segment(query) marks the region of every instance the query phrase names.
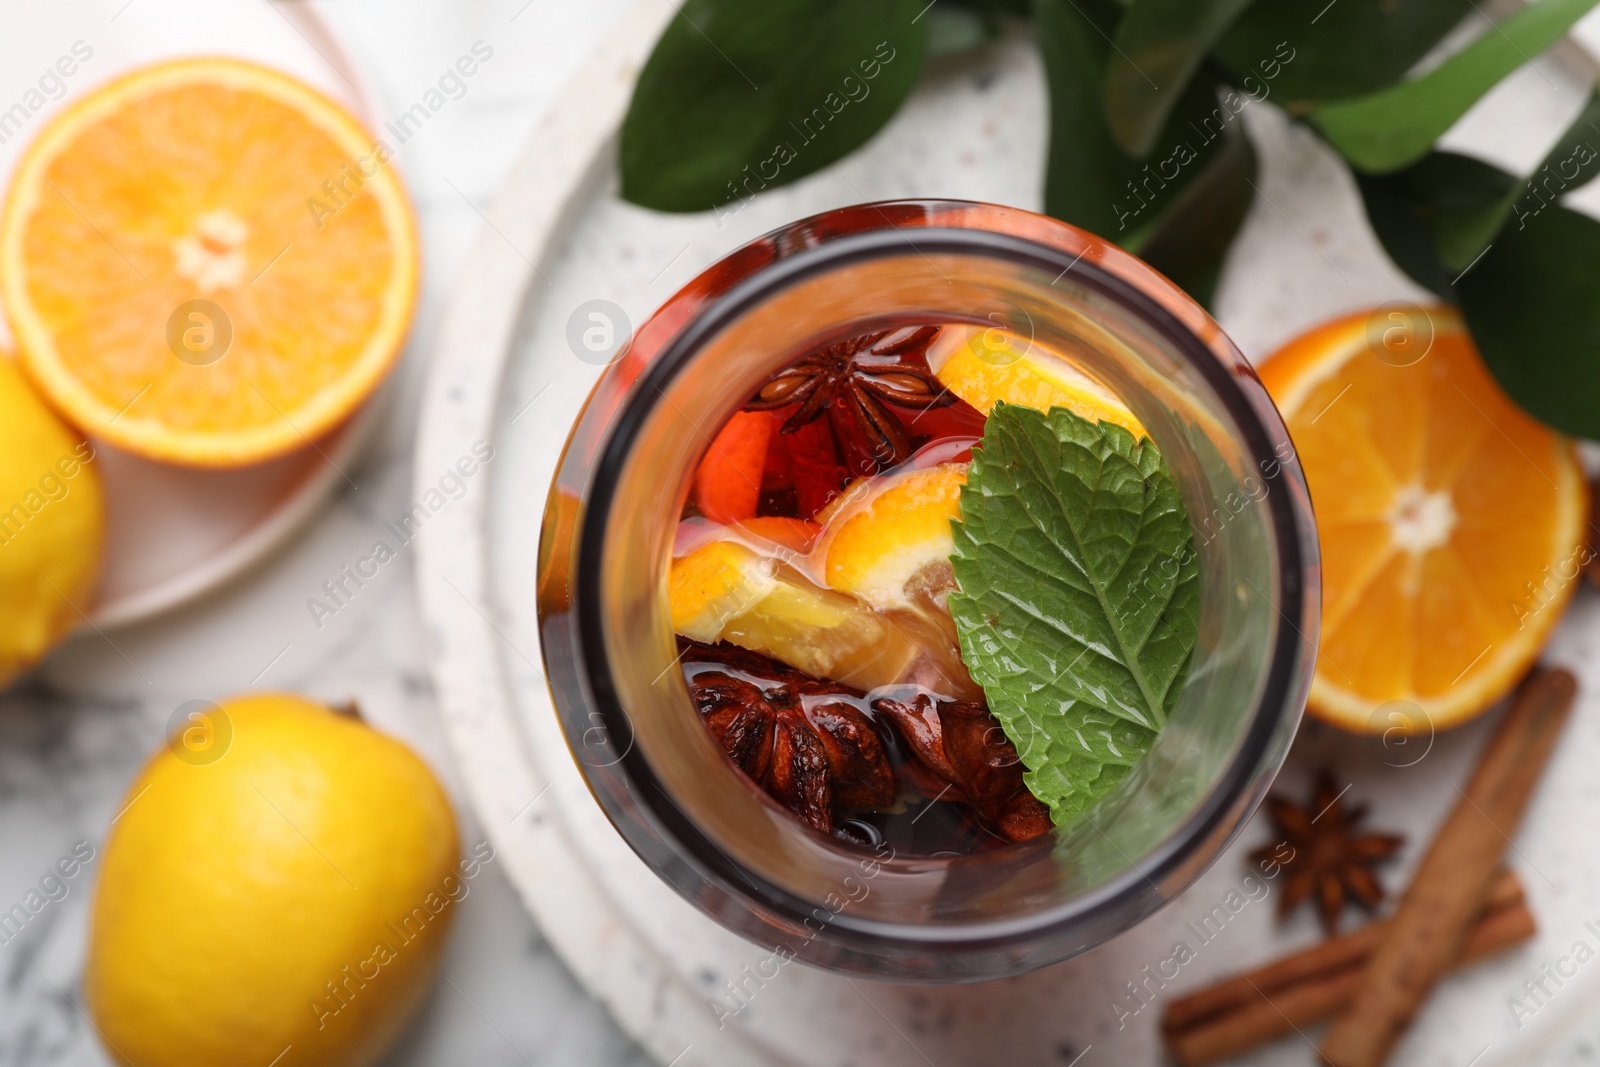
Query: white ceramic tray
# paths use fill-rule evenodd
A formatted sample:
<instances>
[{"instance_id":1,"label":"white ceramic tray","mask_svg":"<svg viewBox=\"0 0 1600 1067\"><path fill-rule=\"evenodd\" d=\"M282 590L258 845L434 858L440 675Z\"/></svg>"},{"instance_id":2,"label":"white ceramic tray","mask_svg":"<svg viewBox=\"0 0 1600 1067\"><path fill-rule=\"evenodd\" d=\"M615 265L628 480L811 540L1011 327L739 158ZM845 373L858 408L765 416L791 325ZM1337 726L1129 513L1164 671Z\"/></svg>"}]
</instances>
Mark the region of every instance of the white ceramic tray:
<instances>
[{"instance_id":1,"label":"white ceramic tray","mask_svg":"<svg viewBox=\"0 0 1600 1067\"><path fill-rule=\"evenodd\" d=\"M472 494L427 525L419 541L419 585L442 713L471 797L527 905L580 980L661 1064L921 1065L1158 1063L1157 1005L1118 1021L1123 986L1186 938L1197 953L1162 998L1317 939L1309 914L1276 924L1270 898L1246 906L1214 941L1199 946L1184 925L1220 903L1245 875L1242 855L1268 832L1258 823L1189 891L1135 930L1084 956L1024 977L969 987L912 987L853 981L794 964L750 988L742 1008L726 986L769 954L715 926L653 877L614 832L587 791L558 729L541 672L534 597L537 537L544 499L567 430L599 371L567 347L567 320L586 300L612 300L636 324L709 262L779 223L843 204L899 196L956 196L1038 208L1045 105L1037 54L1027 41L1007 40L974 57L936 63L902 114L861 153L794 186L766 194L731 217L655 215L617 200L613 137L638 68L674 7L666 0L644 0L530 137L456 286L433 356L415 469L419 494L479 441L492 442L491 493ZM1566 952L1600 910L1600 849L1588 831L1600 818L1596 700L1586 697L1511 855L1542 924L1536 940L1444 983L1395 1057L1399 1065L1528 1063L1534 1048L1574 1040L1572 1027L1600 1004L1600 963L1519 1031L1504 1003L1542 963ZM1219 317L1247 354L1258 357L1301 330L1342 311L1422 294L1387 263L1364 225L1351 180L1313 140L1267 108L1245 112L1264 147L1259 197L1227 270ZM1299 792L1317 767L1330 764L1374 810L1373 824L1406 832L1414 843L1384 880L1398 887L1471 765L1487 723L1440 736L1415 765L1416 748L1400 753L1308 723L1280 785ZM1576 112L1589 70L1577 55L1518 74L1472 115L1459 137L1506 164L1527 165ZM1580 654L1600 638L1600 603L1583 592L1549 652L1593 687L1600 679ZM1306 1040L1292 1036L1240 1063L1312 1063Z\"/></svg>"}]
</instances>

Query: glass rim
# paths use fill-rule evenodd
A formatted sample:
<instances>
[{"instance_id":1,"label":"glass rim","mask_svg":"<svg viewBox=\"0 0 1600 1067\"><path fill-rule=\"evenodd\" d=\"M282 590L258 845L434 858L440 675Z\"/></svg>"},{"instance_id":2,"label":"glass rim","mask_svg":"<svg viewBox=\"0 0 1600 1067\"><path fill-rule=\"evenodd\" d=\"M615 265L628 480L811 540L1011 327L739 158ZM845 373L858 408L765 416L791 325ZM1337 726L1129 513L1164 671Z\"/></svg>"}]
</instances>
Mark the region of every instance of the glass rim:
<instances>
[{"instance_id":1,"label":"glass rim","mask_svg":"<svg viewBox=\"0 0 1600 1067\"><path fill-rule=\"evenodd\" d=\"M1180 309L1191 309L1207 324L1211 319L1174 284L1127 253L1057 219L1044 220L1085 244L1079 254L1013 233L978 226L898 224L884 215L880 225L829 236L796 251L781 252L694 308L690 321L663 340L630 384L595 452L576 544L572 608L578 647L578 664L592 707L615 736L632 736L632 727L613 686L598 593L611 513L622 468L641 428L665 387L719 332L772 296L799 281L837 268L910 253L966 255L1040 270L1058 281L1069 273L1077 284L1125 308L1175 348L1211 389L1242 435L1242 453L1255 462L1278 459L1261 404L1271 405L1248 363L1213 323L1214 346L1165 302L1125 275L1129 266ZM1232 757L1205 796L1160 843L1117 874L1073 899L1017 917L973 921L895 922L834 914L827 926L864 945L924 947L932 943L985 945L998 948L1056 926L1095 920L1152 886L1163 903L1188 886L1212 861L1197 868L1170 894L1160 883L1189 865L1222 828L1230 841L1246 820L1225 824L1262 769L1287 719L1298 719L1303 707L1302 658L1307 646L1315 647L1315 620L1305 619L1309 593L1303 578L1318 561L1315 533L1307 530L1290 491L1263 497L1280 563L1275 573L1274 632L1258 697ZM647 757L635 744L616 763L639 789L629 791L676 848L718 886L798 925L818 906L736 862L670 799ZM946 208L981 208L1000 220L1012 215L1036 229L1041 215L969 201L901 201L849 207L802 219L725 254L708 270L715 270L745 249L837 213L896 204ZM1086 252L1098 244L1122 271L1091 261ZM664 311L698 283L692 282L662 306ZM1254 382L1254 398L1241 381Z\"/></svg>"}]
</instances>

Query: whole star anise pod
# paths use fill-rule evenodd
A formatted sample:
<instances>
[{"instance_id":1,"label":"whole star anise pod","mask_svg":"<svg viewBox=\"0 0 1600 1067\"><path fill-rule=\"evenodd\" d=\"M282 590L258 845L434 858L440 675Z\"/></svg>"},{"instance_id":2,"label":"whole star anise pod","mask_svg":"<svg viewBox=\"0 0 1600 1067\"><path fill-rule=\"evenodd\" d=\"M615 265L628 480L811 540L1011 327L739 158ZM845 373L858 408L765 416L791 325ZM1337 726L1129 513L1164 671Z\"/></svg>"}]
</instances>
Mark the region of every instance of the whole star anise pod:
<instances>
[{"instance_id":1,"label":"whole star anise pod","mask_svg":"<svg viewBox=\"0 0 1600 1067\"><path fill-rule=\"evenodd\" d=\"M1280 919L1314 894L1324 931L1332 933L1347 902L1352 898L1370 912L1384 899L1384 892L1371 867L1395 854L1405 842L1400 835L1357 832L1367 810L1365 805L1345 807L1343 795L1328 772L1321 773L1306 808L1276 796L1269 797L1265 808L1281 840L1250 853L1251 862L1277 861L1283 865L1286 882L1277 908ZM1286 843L1293 851L1287 859L1280 853Z\"/></svg>"},{"instance_id":2,"label":"whole star anise pod","mask_svg":"<svg viewBox=\"0 0 1600 1067\"><path fill-rule=\"evenodd\" d=\"M779 432L789 435L826 412L847 467L857 476L868 476L906 461L911 456L911 438L902 420L887 404L918 410L947 406L956 399L922 363L915 361L938 334L938 327L927 326L884 344L888 330L857 336L824 347L774 375L745 407L746 411L772 411L799 403L798 409L786 420Z\"/></svg>"},{"instance_id":3,"label":"whole star anise pod","mask_svg":"<svg viewBox=\"0 0 1600 1067\"><path fill-rule=\"evenodd\" d=\"M1033 795L1023 781L1024 768L1013 745L994 716L983 703L935 699L924 693L907 702L882 697L872 702L872 710L889 719L918 760L902 769L915 786L931 799L946 799L968 805L977 819L997 834L1013 842L1030 840L1051 831L1053 824L1048 808Z\"/></svg>"},{"instance_id":4,"label":"whole star anise pod","mask_svg":"<svg viewBox=\"0 0 1600 1067\"><path fill-rule=\"evenodd\" d=\"M895 777L872 721L855 703L863 693L837 683L816 680L755 653L725 645L707 645L679 637L691 696L703 721L737 767L806 824L823 833L834 833L836 810L892 806L897 792Z\"/></svg>"}]
</instances>

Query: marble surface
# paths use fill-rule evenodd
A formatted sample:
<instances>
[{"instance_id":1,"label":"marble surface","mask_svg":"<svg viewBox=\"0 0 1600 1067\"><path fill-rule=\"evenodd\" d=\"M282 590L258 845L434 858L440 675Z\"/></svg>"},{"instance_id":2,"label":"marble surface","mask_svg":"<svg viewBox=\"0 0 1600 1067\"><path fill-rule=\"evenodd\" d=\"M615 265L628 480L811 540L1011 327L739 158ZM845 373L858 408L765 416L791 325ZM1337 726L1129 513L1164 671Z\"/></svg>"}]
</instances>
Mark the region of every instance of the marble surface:
<instances>
[{"instance_id":1,"label":"marble surface","mask_svg":"<svg viewBox=\"0 0 1600 1067\"><path fill-rule=\"evenodd\" d=\"M255 685L299 690L332 701L355 699L376 726L403 738L427 758L459 799L460 785L441 734L422 653L409 556L404 553L319 631L304 604L326 578L367 549L380 523L408 506L419 381L442 301L510 157L544 108L627 4L620 0L571 5L548 0L455 0L451 3L340 0L316 5L356 62L380 119L402 112L480 38L496 49L494 59L400 151L400 165L418 207L426 253L421 310L391 406L366 455L348 472L352 480L301 535L252 574L183 611L138 627L81 635L68 642L39 671L0 696L0 900L13 901L79 839L99 845L138 767L163 738L171 711L188 699L215 699ZM502 873L491 863L461 906L439 984L387 1064L409 1067L450 1064L573 1064L642 1067L648 1060L575 983L526 914ZM0 1L0 99L17 98L73 39L91 40L97 55L72 92L134 63L189 51L227 51L271 59L314 79L321 60L269 4L256 0L66 2L45 7ZM78 1006L89 884L76 880L68 897L46 909L21 938L0 947L0 1067L109 1064ZM482 837L466 804L457 799L465 840ZM0 166L8 171L22 137L0 146Z\"/></svg>"}]
</instances>

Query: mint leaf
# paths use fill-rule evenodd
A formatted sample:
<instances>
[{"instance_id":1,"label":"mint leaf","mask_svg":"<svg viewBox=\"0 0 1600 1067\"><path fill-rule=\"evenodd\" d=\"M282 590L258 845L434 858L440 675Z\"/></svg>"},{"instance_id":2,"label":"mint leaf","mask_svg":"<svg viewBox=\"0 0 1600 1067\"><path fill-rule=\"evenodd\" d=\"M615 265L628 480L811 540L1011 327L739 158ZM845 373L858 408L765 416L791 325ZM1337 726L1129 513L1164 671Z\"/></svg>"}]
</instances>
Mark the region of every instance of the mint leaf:
<instances>
[{"instance_id":1,"label":"mint leaf","mask_svg":"<svg viewBox=\"0 0 1600 1067\"><path fill-rule=\"evenodd\" d=\"M991 412L961 495L952 562L959 589L949 597L963 658L1028 770L1024 780L1061 827L1072 822L1116 784L1148 750L1176 701L1197 636L1199 580L1191 527L1173 478L1153 443L1110 423L1092 423L1059 407L1048 414L1001 402Z\"/></svg>"}]
</instances>

